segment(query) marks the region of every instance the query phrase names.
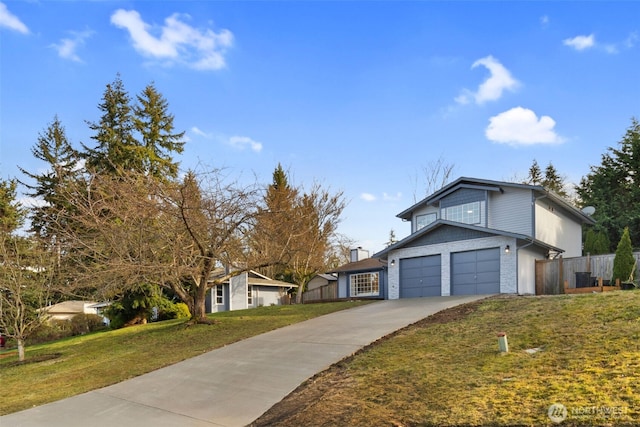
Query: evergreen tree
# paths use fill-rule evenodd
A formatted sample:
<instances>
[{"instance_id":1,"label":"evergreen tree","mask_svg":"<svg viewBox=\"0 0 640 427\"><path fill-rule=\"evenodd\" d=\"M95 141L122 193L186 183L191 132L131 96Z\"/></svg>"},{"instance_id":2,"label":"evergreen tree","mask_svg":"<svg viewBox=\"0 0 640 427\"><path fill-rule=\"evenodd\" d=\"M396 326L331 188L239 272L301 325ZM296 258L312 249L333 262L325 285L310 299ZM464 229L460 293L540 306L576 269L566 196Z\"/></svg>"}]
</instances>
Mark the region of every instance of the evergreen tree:
<instances>
[{"instance_id":1,"label":"evergreen tree","mask_svg":"<svg viewBox=\"0 0 640 427\"><path fill-rule=\"evenodd\" d=\"M144 172L159 179L176 178L178 171L178 162L173 161L172 153L182 153L185 142L181 140L186 132L174 133L174 116L168 112L168 102L157 90L154 85L150 84L137 96L138 104L133 107L135 129L139 134L141 139L140 144L144 151L142 160Z\"/></svg>"},{"instance_id":2,"label":"evergreen tree","mask_svg":"<svg viewBox=\"0 0 640 427\"><path fill-rule=\"evenodd\" d=\"M608 238L606 234L603 230L595 230L594 228L590 228L585 232L584 248L583 252L593 255L605 254L610 253L610 243Z\"/></svg>"},{"instance_id":3,"label":"evergreen tree","mask_svg":"<svg viewBox=\"0 0 640 427\"><path fill-rule=\"evenodd\" d=\"M389 234L389 238L388 242L385 243L386 247L388 247L398 242L397 237L396 239L395 231L392 229L391 229Z\"/></svg>"},{"instance_id":4,"label":"evergreen tree","mask_svg":"<svg viewBox=\"0 0 640 427\"><path fill-rule=\"evenodd\" d=\"M16 231L24 222L25 210L16 199L17 180L4 180L0 179L0 234L10 234Z\"/></svg>"},{"instance_id":5,"label":"evergreen tree","mask_svg":"<svg viewBox=\"0 0 640 427\"><path fill-rule=\"evenodd\" d=\"M629 228L625 227L623 233L616 250L614 261L612 283L615 283L616 279L623 283L629 282L630 276L631 276L636 265L633 254L629 232Z\"/></svg>"},{"instance_id":6,"label":"evergreen tree","mask_svg":"<svg viewBox=\"0 0 640 427\"><path fill-rule=\"evenodd\" d=\"M556 169L551 162L550 162L545 169L544 179L542 180L541 184L546 190L551 191L560 196L564 198L568 198L568 194L565 189L565 185L564 178L560 176Z\"/></svg>"},{"instance_id":7,"label":"evergreen tree","mask_svg":"<svg viewBox=\"0 0 640 427\"><path fill-rule=\"evenodd\" d=\"M117 75L115 81L107 86L102 98L102 102L98 107L102 114L99 122L87 122L90 129L95 132L91 138L97 143L93 149L83 144L84 151L81 156L86 160L86 167L93 172L100 173L117 173L118 168L130 171L142 171L144 153L134 136L135 125L133 119L131 101L129 96L119 75Z\"/></svg>"},{"instance_id":8,"label":"evergreen tree","mask_svg":"<svg viewBox=\"0 0 640 427\"><path fill-rule=\"evenodd\" d=\"M292 232L297 224L294 223L295 207L298 191L289 184L287 175L279 162L272 175L272 183L268 186L263 200L263 204L258 211L257 220L253 232L253 249L257 257L264 259L270 259L276 262L260 269L261 273L269 277L281 280L286 279L286 265L289 260L288 249L292 243Z\"/></svg>"},{"instance_id":9,"label":"evergreen tree","mask_svg":"<svg viewBox=\"0 0 640 427\"><path fill-rule=\"evenodd\" d=\"M526 183L532 185L541 185L543 181L542 171L538 164L536 160L534 159L532 164L529 169L528 176Z\"/></svg>"},{"instance_id":10,"label":"evergreen tree","mask_svg":"<svg viewBox=\"0 0 640 427\"><path fill-rule=\"evenodd\" d=\"M582 206L594 206L596 210L593 217L606 232L612 242L619 241L626 226L628 225L632 247L640 247L640 193L640 124L637 119L632 119L632 123L619 143L618 148L609 147L606 153L602 155L600 166L591 166L589 174L582 178L580 183L576 188Z\"/></svg>"},{"instance_id":11,"label":"evergreen tree","mask_svg":"<svg viewBox=\"0 0 640 427\"><path fill-rule=\"evenodd\" d=\"M78 166L78 154L71 146L67 138L65 130L56 115L44 132L39 133L37 142L31 151L35 158L46 163L47 167L45 171L40 173L33 173L20 168L23 174L36 182L32 184L21 182L28 190L27 195L40 200L43 204L32 208L30 217L31 223L31 230L41 237L49 240L53 239L53 222L57 221L57 212L61 209L73 208L65 203L63 193L66 185L77 176L76 170Z\"/></svg>"}]
</instances>

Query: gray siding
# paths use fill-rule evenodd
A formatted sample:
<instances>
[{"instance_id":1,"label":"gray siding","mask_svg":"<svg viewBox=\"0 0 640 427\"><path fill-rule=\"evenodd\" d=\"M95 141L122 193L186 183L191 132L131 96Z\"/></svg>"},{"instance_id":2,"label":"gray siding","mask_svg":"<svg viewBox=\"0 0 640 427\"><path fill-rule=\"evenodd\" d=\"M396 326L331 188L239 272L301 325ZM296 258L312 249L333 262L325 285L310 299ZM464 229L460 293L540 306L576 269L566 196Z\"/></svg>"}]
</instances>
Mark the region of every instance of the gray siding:
<instances>
[{"instance_id":1,"label":"gray siding","mask_svg":"<svg viewBox=\"0 0 640 427\"><path fill-rule=\"evenodd\" d=\"M488 208L488 227L491 228L529 236L533 236L534 232L533 227L533 208L532 191L528 189L510 188L504 188L504 193L492 193L489 195Z\"/></svg>"},{"instance_id":2,"label":"gray siding","mask_svg":"<svg viewBox=\"0 0 640 427\"><path fill-rule=\"evenodd\" d=\"M461 188L451 194L448 195L441 200L440 201L440 207L443 208L469 203L486 200L486 191L482 190L465 188Z\"/></svg>"},{"instance_id":3,"label":"gray siding","mask_svg":"<svg viewBox=\"0 0 640 427\"><path fill-rule=\"evenodd\" d=\"M407 244L405 247L417 247L442 243L489 237L493 236L493 234L472 230L444 225L442 225L431 232Z\"/></svg>"}]
</instances>

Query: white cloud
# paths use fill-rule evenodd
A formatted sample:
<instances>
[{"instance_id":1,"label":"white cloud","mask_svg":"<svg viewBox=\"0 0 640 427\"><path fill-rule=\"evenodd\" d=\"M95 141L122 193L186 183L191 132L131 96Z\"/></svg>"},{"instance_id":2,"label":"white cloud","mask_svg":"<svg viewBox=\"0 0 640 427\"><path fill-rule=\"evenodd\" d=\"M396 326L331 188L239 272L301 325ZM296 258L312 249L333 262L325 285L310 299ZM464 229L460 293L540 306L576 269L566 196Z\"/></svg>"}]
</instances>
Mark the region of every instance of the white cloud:
<instances>
[{"instance_id":1,"label":"white cloud","mask_svg":"<svg viewBox=\"0 0 640 427\"><path fill-rule=\"evenodd\" d=\"M554 129L556 123L550 116L543 116L538 118L536 114L531 110L520 107L516 107L490 118L490 123L485 132L486 137L493 142L502 143L513 145L556 144L564 142L564 139L557 134Z\"/></svg>"},{"instance_id":2,"label":"white cloud","mask_svg":"<svg viewBox=\"0 0 640 427\"><path fill-rule=\"evenodd\" d=\"M638 34L637 32L633 32L631 33L630 33L626 40L624 42L624 46L627 48L633 48L637 42L639 38Z\"/></svg>"},{"instance_id":3,"label":"white cloud","mask_svg":"<svg viewBox=\"0 0 640 427\"><path fill-rule=\"evenodd\" d=\"M576 50L580 51L591 48L595 46L595 36L592 34L588 36L581 35L573 38L570 38L563 40L563 44L570 47L574 48Z\"/></svg>"},{"instance_id":4,"label":"white cloud","mask_svg":"<svg viewBox=\"0 0 640 427\"><path fill-rule=\"evenodd\" d=\"M23 34L29 34L29 30L27 26L17 17L10 12L9 11L4 3L0 2L0 27L2 27L19 32Z\"/></svg>"},{"instance_id":5,"label":"white cloud","mask_svg":"<svg viewBox=\"0 0 640 427\"><path fill-rule=\"evenodd\" d=\"M210 138L213 136L209 134L208 134L197 127L196 128L195 126L191 128L191 132L199 136L201 136L206 138Z\"/></svg>"},{"instance_id":6,"label":"white cloud","mask_svg":"<svg viewBox=\"0 0 640 427\"><path fill-rule=\"evenodd\" d=\"M376 200L376 198L373 194L367 193L362 193L360 196L361 199L368 202L372 202Z\"/></svg>"},{"instance_id":7,"label":"white cloud","mask_svg":"<svg viewBox=\"0 0 640 427\"><path fill-rule=\"evenodd\" d=\"M50 45L57 50L58 54L61 58L68 59L77 62L82 62L82 61L75 51L81 46L84 45L86 39L90 37L94 32L88 30L81 32L70 32L72 38L62 38L59 44L54 44Z\"/></svg>"},{"instance_id":8,"label":"white cloud","mask_svg":"<svg viewBox=\"0 0 640 427\"><path fill-rule=\"evenodd\" d=\"M224 54L233 42L233 34L225 28L217 33L210 29L202 30L191 27L182 20L191 18L187 15L174 14L165 19L164 24L161 28L153 27L142 20L138 11L118 9L111 17L111 23L117 27L127 30L132 39L134 48L144 56L164 60L166 64L181 63L198 70L217 70L226 67ZM158 38L152 33L160 33Z\"/></svg>"},{"instance_id":9,"label":"white cloud","mask_svg":"<svg viewBox=\"0 0 640 427\"><path fill-rule=\"evenodd\" d=\"M233 136L228 139L227 143L232 146L242 150L248 146L255 152L259 152L263 149L262 143L256 141L248 137L242 136Z\"/></svg>"},{"instance_id":10,"label":"white cloud","mask_svg":"<svg viewBox=\"0 0 640 427\"><path fill-rule=\"evenodd\" d=\"M398 201L402 199L402 194L403 193L399 192L394 195L383 192L383 200L388 201Z\"/></svg>"},{"instance_id":11,"label":"white cloud","mask_svg":"<svg viewBox=\"0 0 640 427\"><path fill-rule=\"evenodd\" d=\"M545 15L540 18L540 22L543 28L547 28L549 26L550 22L550 18L546 15Z\"/></svg>"},{"instance_id":12,"label":"white cloud","mask_svg":"<svg viewBox=\"0 0 640 427\"><path fill-rule=\"evenodd\" d=\"M505 90L514 91L520 84L500 62L490 55L475 61L472 65L472 69L483 66L489 70L490 75L478 88L475 93L465 88L462 92L455 100L458 104L469 104L472 100L477 104L482 104L488 101L493 101L499 99Z\"/></svg>"}]
</instances>

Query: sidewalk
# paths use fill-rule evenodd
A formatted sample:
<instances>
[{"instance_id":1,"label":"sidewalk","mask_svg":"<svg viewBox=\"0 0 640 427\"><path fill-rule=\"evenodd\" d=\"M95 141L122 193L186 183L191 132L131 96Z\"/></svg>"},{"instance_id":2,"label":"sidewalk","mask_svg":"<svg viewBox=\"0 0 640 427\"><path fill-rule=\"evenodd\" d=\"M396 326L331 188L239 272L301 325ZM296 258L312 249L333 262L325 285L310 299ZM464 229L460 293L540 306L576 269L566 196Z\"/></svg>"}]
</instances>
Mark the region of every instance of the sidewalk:
<instances>
[{"instance_id":1,"label":"sidewalk","mask_svg":"<svg viewBox=\"0 0 640 427\"><path fill-rule=\"evenodd\" d=\"M56 402L0 417L0 427L32 426L63 427L88 426L128 426L134 424L138 427L187 426L247 426L309 378L380 338L446 308L484 298L486 296L453 296L382 301L326 315L250 338L115 385Z\"/></svg>"}]
</instances>

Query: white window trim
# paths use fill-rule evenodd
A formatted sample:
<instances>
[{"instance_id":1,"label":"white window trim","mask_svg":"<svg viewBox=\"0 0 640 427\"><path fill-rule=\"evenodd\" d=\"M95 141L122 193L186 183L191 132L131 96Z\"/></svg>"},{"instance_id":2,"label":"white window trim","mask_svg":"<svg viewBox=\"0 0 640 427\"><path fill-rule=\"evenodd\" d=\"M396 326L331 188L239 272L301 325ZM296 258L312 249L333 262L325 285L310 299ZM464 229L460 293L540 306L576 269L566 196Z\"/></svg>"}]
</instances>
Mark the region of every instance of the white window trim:
<instances>
[{"instance_id":1,"label":"white window trim","mask_svg":"<svg viewBox=\"0 0 640 427\"><path fill-rule=\"evenodd\" d=\"M458 205L450 206L442 209L442 218L451 221L474 225L481 224L482 218L482 204L479 200L475 202L472 202ZM456 218L452 218L454 209L460 211ZM469 209L473 209L471 218L469 218Z\"/></svg>"},{"instance_id":2,"label":"white window trim","mask_svg":"<svg viewBox=\"0 0 640 427\"><path fill-rule=\"evenodd\" d=\"M214 287L214 301L215 305L224 305L224 285L220 284ZM219 296L218 294L218 290L220 290ZM218 302L218 298L220 298L220 302Z\"/></svg>"},{"instance_id":3,"label":"white window trim","mask_svg":"<svg viewBox=\"0 0 640 427\"><path fill-rule=\"evenodd\" d=\"M350 295L353 297L376 296L380 296L380 277L379 272L371 272L367 273L357 273L349 275L350 291ZM368 292L365 290L359 292L358 289L361 289L367 286L369 287ZM374 287L378 288L374 291ZM369 283L366 283L367 279ZM362 282L359 280L362 279Z\"/></svg>"},{"instance_id":4,"label":"white window trim","mask_svg":"<svg viewBox=\"0 0 640 427\"><path fill-rule=\"evenodd\" d=\"M417 231L423 228L436 221L437 219L437 213L433 212L422 214L416 216L416 231ZM420 218L433 218L433 219L423 224L420 224Z\"/></svg>"}]
</instances>

